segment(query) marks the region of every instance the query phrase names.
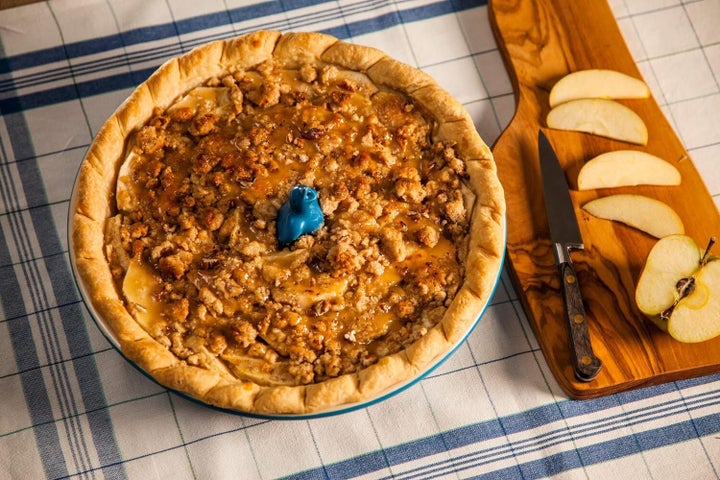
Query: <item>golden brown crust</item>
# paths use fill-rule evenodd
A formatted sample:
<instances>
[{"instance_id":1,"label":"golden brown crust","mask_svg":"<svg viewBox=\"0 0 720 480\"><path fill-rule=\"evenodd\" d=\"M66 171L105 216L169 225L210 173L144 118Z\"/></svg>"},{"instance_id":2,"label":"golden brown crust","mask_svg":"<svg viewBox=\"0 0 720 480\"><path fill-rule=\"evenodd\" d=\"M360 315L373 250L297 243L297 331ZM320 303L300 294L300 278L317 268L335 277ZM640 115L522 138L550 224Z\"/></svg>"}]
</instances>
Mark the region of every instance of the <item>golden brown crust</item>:
<instances>
[{"instance_id":1,"label":"golden brown crust","mask_svg":"<svg viewBox=\"0 0 720 480\"><path fill-rule=\"evenodd\" d=\"M419 370L421 370L435 360L439 352L444 352L448 350L452 347L452 343L446 337L441 327L437 327L429 330L427 334L418 341L408 347L406 350L407 359L409 363Z\"/></svg>"},{"instance_id":2,"label":"golden brown crust","mask_svg":"<svg viewBox=\"0 0 720 480\"><path fill-rule=\"evenodd\" d=\"M336 38L325 34L315 33L300 32L284 34L278 41L272 56L290 69L296 69L306 63L317 63L324 52L333 45L339 41Z\"/></svg>"},{"instance_id":3,"label":"golden brown crust","mask_svg":"<svg viewBox=\"0 0 720 480\"><path fill-rule=\"evenodd\" d=\"M145 84L150 95L154 105L164 108L170 105L177 95L177 86L180 82L180 75L179 64L176 59L172 59L164 64L146 80Z\"/></svg>"},{"instance_id":4,"label":"golden brown crust","mask_svg":"<svg viewBox=\"0 0 720 480\"><path fill-rule=\"evenodd\" d=\"M439 325L442 329L445 339L452 344L458 343L467 333L469 328L480 314L485 302L481 297L464 287L456 295L450 307L447 312L443 322Z\"/></svg>"},{"instance_id":5,"label":"golden brown crust","mask_svg":"<svg viewBox=\"0 0 720 480\"><path fill-rule=\"evenodd\" d=\"M421 87L414 91L411 95L416 101L422 105L429 111L443 124L448 122L463 121L467 120L472 125L472 121L463 106L443 89L437 85L433 84Z\"/></svg>"},{"instance_id":6,"label":"golden brown crust","mask_svg":"<svg viewBox=\"0 0 720 480\"><path fill-rule=\"evenodd\" d=\"M367 71L368 76L377 84L387 86L393 89L403 91L411 95L420 88L436 85L434 79L424 72L404 63L398 61L389 57L385 57L372 65Z\"/></svg>"},{"instance_id":7,"label":"golden brown crust","mask_svg":"<svg viewBox=\"0 0 720 480\"><path fill-rule=\"evenodd\" d=\"M371 47L363 46L341 42L336 42L321 54L320 59L324 62L348 69L364 72L368 71L372 66L382 59L386 57L385 53L377 49Z\"/></svg>"},{"instance_id":8,"label":"golden brown crust","mask_svg":"<svg viewBox=\"0 0 720 480\"><path fill-rule=\"evenodd\" d=\"M80 280L96 313L110 329L124 354L162 384L219 407L248 412L275 414L291 414L317 412L375 397L397 384L411 379L456 345L466 334L488 301L500 269L504 245L504 198L490 150L480 138L463 106L440 88L430 76L414 68L396 61L376 49L348 44L328 35L313 33L294 33L282 35L278 32L261 31L226 41L213 42L165 64L134 92L100 130L81 168L76 187L74 210L71 215L72 248ZM187 364L153 339L129 314L115 286L104 252L104 222L113 214L114 192L118 169L124 159L127 136L151 117L155 108L166 108L182 94L207 79L236 68L248 68L272 57L292 70L308 62L364 72L375 84L406 92L436 118L438 123L433 139L454 145L459 158L465 159L468 174L467 185L475 197L464 282L441 322L407 349L382 358L376 363L357 372L306 386L269 387L235 379L228 375Z\"/></svg>"},{"instance_id":9,"label":"golden brown crust","mask_svg":"<svg viewBox=\"0 0 720 480\"><path fill-rule=\"evenodd\" d=\"M132 131L147 120L147 106L155 104L147 83L143 83L137 88L133 92L119 109L114 114L117 119L117 124L111 124L113 129L119 128L119 134L125 139ZM118 148L117 144L113 143L114 148ZM123 159L119 156L118 161ZM123 153L124 147L121 151Z\"/></svg>"},{"instance_id":10,"label":"golden brown crust","mask_svg":"<svg viewBox=\"0 0 720 480\"><path fill-rule=\"evenodd\" d=\"M239 69L244 69L261 63L272 57L277 42L280 37L280 33L275 31L259 31L229 40L223 43L224 49L221 62L223 66L227 67L232 66Z\"/></svg>"},{"instance_id":11,"label":"golden brown crust","mask_svg":"<svg viewBox=\"0 0 720 480\"><path fill-rule=\"evenodd\" d=\"M180 75L180 82L189 87L202 83L205 79L213 77L225 69L221 62L223 55L223 46L222 42L213 42L196 48L192 50L185 55L178 57L178 67Z\"/></svg>"},{"instance_id":12,"label":"golden brown crust","mask_svg":"<svg viewBox=\"0 0 720 480\"><path fill-rule=\"evenodd\" d=\"M437 129L436 136L436 141L452 142L456 144L456 148L462 153L467 162L473 160L485 163L487 168L494 169L495 167L492 154L488 146L479 137L470 118L466 117L456 121L448 121L440 124Z\"/></svg>"}]
</instances>

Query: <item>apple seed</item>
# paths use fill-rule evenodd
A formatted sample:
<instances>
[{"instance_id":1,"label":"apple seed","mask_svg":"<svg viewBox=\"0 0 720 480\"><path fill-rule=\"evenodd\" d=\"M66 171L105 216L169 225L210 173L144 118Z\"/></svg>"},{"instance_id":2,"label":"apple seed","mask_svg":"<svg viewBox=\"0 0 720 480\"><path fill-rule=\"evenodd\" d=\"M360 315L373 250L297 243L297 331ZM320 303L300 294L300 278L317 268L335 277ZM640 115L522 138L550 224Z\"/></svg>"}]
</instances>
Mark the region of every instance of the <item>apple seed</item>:
<instances>
[{"instance_id":1,"label":"apple seed","mask_svg":"<svg viewBox=\"0 0 720 480\"><path fill-rule=\"evenodd\" d=\"M676 284L676 289L678 293L678 298L665 310L660 314L660 318L665 321L668 321L674 309L679 302L693 292L695 288L695 277L686 277L680 279Z\"/></svg>"},{"instance_id":2,"label":"apple seed","mask_svg":"<svg viewBox=\"0 0 720 480\"><path fill-rule=\"evenodd\" d=\"M695 286L695 277L686 277L688 278L683 278L678 281L676 285L676 288L679 294L679 300L684 298L694 292Z\"/></svg>"}]
</instances>

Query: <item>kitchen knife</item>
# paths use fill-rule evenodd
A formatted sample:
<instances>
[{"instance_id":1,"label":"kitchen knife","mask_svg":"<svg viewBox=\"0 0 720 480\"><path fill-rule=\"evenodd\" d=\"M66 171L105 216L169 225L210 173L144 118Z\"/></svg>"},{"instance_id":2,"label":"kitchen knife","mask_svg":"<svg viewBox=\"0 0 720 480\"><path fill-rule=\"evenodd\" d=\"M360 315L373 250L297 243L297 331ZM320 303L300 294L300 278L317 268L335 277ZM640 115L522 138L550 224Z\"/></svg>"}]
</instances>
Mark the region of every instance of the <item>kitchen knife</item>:
<instances>
[{"instance_id":1,"label":"kitchen knife","mask_svg":"<svg viewBox=\"0 0 720 480\"><path fill-rule=\"evenodd\" d=\"M570 249L580 249L584 247L563 170L551 145L541 129L538 134L538 147L540 168L551 238L560 275L564 302L565 315L569 330L574 373L578 380L586 382L596 377L602 366L602 362L593 352L588 330L587 321L577 277L570 256Z\"/></svg>"}]
</instances>

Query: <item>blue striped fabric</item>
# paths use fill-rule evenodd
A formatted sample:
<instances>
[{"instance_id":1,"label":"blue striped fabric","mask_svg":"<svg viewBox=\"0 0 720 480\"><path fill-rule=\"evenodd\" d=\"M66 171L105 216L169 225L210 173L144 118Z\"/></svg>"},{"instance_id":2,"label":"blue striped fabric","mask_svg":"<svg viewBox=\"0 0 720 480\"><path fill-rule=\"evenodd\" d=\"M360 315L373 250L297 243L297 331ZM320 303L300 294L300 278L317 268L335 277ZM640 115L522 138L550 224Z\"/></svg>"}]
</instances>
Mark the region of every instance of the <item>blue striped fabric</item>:
<instances>
[{"instance_id":1,"label":"blue striped fabric","mask_svg":"<svg viewBox=\"0 0 720 480\"><path fill-rule=\"evenodd\" d=\"M342 8L334 2L292 2L296 7L289 10L320 4L322 10L314 11L312 15L301 15L286 21L252 22L252 26L238 30L232 29L230 24L249 18L260 19L267 15L286 12L280 2L268 2L192 18L174 23L142 28L94 39L3 58L0 64L0 111L7 114L58 103L74 96L81 98L135 86L145 80L164 60L181 54L201 44L258 29L305 29L318 20L340 22L339 26L320 30L342 39L371 32L379 28L386 28L478 6L487 2L441 1L410 8L348 24L343 21L344 15L373 12L373 8L385 4L385 1L361 2L349 8ZM83 81L82 77L113 68L140 63L151 62L153 66L122 74ZM177 36L220 27L224 30L220 33L201 36L190 42L177 43ZM26 89L45 86L51 81L65 81L71 84L61 87L48 88L28 94L19 93ZM170 42L160 49L155 46L127 53L124 49L155 41ZM60 61L62 66L23 76L13 74L28 69L49 66ZM83 61L83 57L92 56L105 53L108 57L99 62L95 59Z\"/></svg>"},{"instance_id":2,"label":"blue striped fabric","mask_svg":"<svg viewBox=\"0 0 720 480\"><path fill-rule=\"evenodd\" d=\"M381 403L335 417L293 421L257 419L214 410L164 390L128 364L109 344L92 320L74 284L68 254L66 218L74 175L96 130L132 89L166 60L203 43L258 29L319 30L347 40L376 46L435 75L438 81L464 102L485 141L492 144L512 116L514 105L511 86L490 30L485 0L290 0L278 1L88 0L73 2L51 0L0 12L0 478L106 478L110 479L221 478L288 478L299 479L358 478L650 478L655 479L720 478L720 374L657 385L583 402L565 399L549 372L506 273L481 323L451 359L418 384ZM675 126L715 199L720 192L720 35L716 27L720 4L716 0L665 1L615 0L610 2L639 66Z\"/></svg>"},{"instance_id":3,"label":"blue striped fabric","mask_svg":"<svg viewBox=\"0 0 720 480\"><path fill-rule=\"evenodd\" d=\"M315 478L349 478L374 472L384 466L396 466L415 460L477 443L479 439L500 438L510 434L520 433L573 416L585 416L588 412L568 412L565 406L575 410L578 405L597 407L586 403L568 402L558 405L548 405L510 416L465 426L433 437L424 438L386 449L285 477L294 479ZM511 458L525 452L541 451L551 445L563 443L569 439L590 438L615 432L628 426L648 424L674 412L682 412L703 409L720 402L720 388L685 398L657 404L652 407L624 410L622 414L595 417L572 428L566 426L515 442L500 444L492 448L475 450L426 465L396 472L391 478L434 478L449 472L458 472L491 464L503 458ZM646 450L696 438L700 435L717 432L720 427L720 411L688 421L651 429L640 434L622 435L562 454L556 458L543 458L498 471L493 471L487 478L511 478L538 479L567 470L641 452ZM604 410L609 406L621 405L635 401L632 394L620 393L609 400L596 402L606 404ZM648 399L675 387L663 385L636 391ZM714 383L720 380L720 376L710 377Z\"/></svg>"}]
</instances>

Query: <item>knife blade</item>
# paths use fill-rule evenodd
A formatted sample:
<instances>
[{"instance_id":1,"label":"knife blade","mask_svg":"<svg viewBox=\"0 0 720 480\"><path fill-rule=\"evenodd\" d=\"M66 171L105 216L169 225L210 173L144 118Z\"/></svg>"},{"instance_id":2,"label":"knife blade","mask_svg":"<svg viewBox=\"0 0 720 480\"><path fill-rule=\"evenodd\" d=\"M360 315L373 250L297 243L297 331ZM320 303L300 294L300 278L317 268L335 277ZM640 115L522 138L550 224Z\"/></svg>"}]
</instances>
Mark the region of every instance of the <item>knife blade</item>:
<instances>
[{"instance_id":1,"label":"knife blade","mask_svg":"<svg viewBox=\"0 0 720 480\"><path fill-rule=\"evenodd\" d=\"M574 374L577 379L584 382L590 381L596 377L602 366L602 362L593 352L587 324L587 319L576 273L570 255L570 250L584 248L582 239L563 170L551 145L541 129L538 134L538 149L541 174L551 239L554 245L554 251L560 276L564 303L565 319L568 326Z\"/></svg>"}]
</instances>

